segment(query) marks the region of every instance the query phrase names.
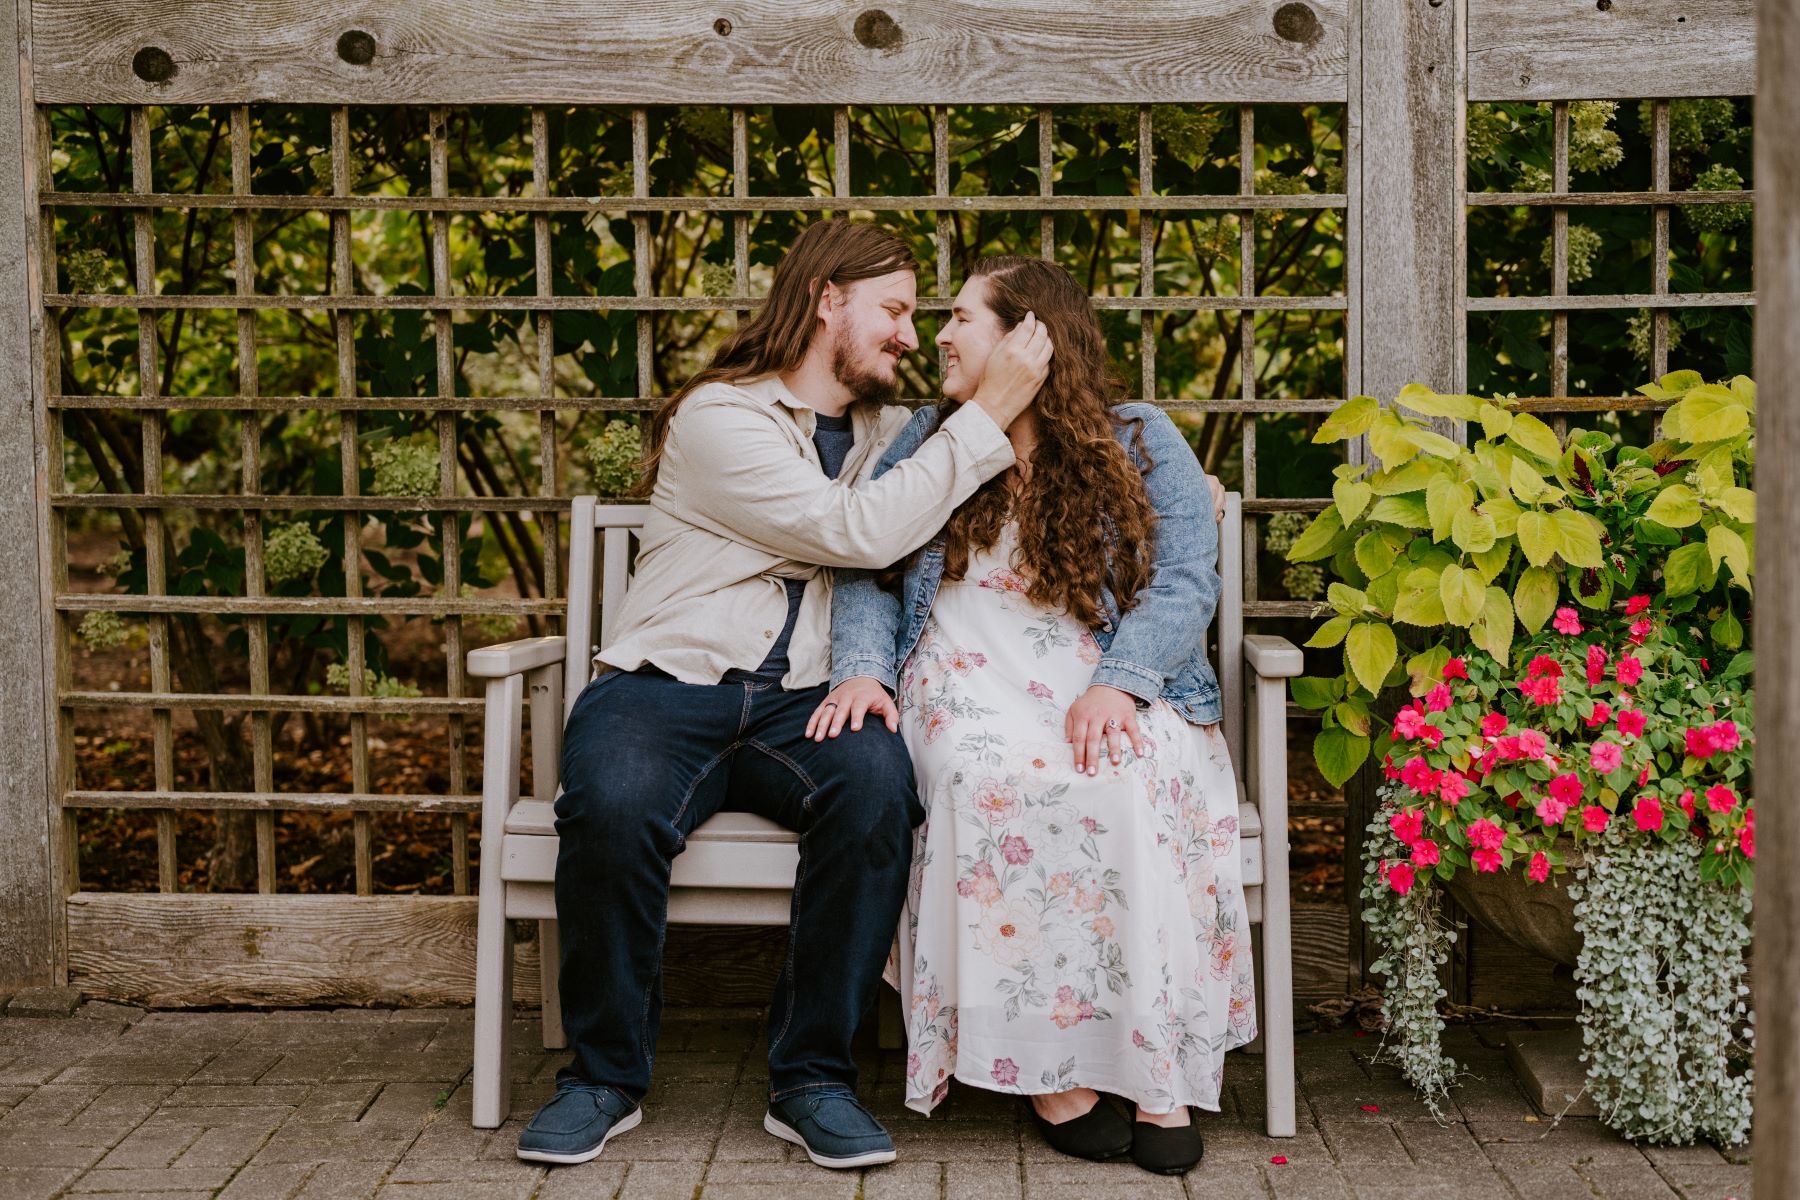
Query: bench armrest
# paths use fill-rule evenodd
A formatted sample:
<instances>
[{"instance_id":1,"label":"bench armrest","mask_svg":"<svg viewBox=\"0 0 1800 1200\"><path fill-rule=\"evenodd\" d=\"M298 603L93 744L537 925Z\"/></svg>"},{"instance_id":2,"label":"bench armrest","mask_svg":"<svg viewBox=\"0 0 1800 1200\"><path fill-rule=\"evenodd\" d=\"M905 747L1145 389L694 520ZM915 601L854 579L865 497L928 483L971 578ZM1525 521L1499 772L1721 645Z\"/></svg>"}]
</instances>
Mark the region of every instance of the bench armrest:
<instances>
[{"instance_id":1,"label":"bench armrest","mask_svg":"<svg viewBox=\"0 0 1800 1200\"><path fill-rule=\"evenodd\" d=\"M563 661L566 653L566 639L556 635L510 641L480 648L469 652L467 656L467 672L471 677L493 679L506 677Z\"/></svg>"},{"instance_id":2,"label":"bench armrest","mask_svg":"<svg viewBox=\"0 0 1800 1200\"><path fill-rule=\"evenodd\" d=\"M1303 653L1289 639L1275 635L1250 634L1243 637L1245 659L1251 670L1264 678L1288 678L1300 675L1304 669Z\"/></svg>"}]
</instances>

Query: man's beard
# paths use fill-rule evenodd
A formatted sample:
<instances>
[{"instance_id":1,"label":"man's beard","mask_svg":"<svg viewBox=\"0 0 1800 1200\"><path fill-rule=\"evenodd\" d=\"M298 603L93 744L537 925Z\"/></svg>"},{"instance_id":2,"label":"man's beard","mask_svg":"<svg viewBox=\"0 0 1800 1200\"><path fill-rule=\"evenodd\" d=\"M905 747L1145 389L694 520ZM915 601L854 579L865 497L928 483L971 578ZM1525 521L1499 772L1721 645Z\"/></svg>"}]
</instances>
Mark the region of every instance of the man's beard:
<instances>
[{"instance_id":1,"label":"man's beard","mask_svg":"<svg viewBox=\"0 0 1800 1200\"><path fill-rule=\"evenodd\" d=\"M854 362L850 338L847 331L839 334L835 340L833 350L832 369L835 379L852 393L854 400L883 404L893 403L897 399L898 387L897 371L893 378L884 378ZM902 350L898 343L888 342L882 348L883 352Z\"/></svg>"}]
</instances>

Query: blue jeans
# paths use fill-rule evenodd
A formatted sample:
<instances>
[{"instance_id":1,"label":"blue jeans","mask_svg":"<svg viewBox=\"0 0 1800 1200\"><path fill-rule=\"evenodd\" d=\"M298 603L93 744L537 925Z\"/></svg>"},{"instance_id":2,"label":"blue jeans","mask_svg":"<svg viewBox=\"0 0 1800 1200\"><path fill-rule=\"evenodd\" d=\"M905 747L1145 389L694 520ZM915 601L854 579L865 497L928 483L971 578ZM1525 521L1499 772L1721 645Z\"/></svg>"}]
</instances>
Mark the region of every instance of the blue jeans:
<instances>
[{"instance_id":1,"label":"blue jeans","mask_svg":"<svg viewBox=\"0 0 1800 1200\"><path fill-rule=\"evenodd\" d=\"M661 972L672 864L693 829L724 808L761 814L800 834L788 951L771 1003L768 1038L771 1097L778 1099L816 1086L856 1086L851 1039L874 997L897 924L909 875L912 828L923 819L905 744L878 719L819 744L803 736L807 719L828 691L824 685L794 692L736 671L718 685L690 685L650 668L601 676L579 695L566 728L560 772L565 790L555 806L560 844L555 889L562 944L561 989L564 1023L575 1057L558 1078L614 1087L636 1102L648 1088L662 1007Z\"/></svg>"}]
</instances>

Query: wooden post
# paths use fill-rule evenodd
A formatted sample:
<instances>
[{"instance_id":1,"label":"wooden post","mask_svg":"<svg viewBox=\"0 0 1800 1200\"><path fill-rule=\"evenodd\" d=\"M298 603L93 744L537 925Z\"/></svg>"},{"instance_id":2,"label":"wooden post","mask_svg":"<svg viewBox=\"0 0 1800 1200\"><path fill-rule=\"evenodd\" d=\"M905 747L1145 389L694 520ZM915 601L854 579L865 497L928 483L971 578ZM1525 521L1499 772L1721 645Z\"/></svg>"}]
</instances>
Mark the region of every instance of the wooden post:
<instances>
[{"instance_id":1,"label":"wooden post","mask_svg":"<svg viewBox=\"0 0 1800 1200\"><path fill-rule=\"evenodd\" d=\"M0 296L0 439L0 542L19 556L0 578L0 988L59 983L65 969L63 906L54 849L60 833L53 781L54 709L50 648L57 633L50 607L47 485L41 396L41 309L32 240L36 234L34 197L38 179L29 60L28 0L0 4L0 45L15 49L0 55L6 69L0 75Z\"/></svg>"},{"instance_id":2,"label":"wooden post","mask_svg":"<svg viewBox=\"0 0 1800 1200\"><path fill-rule=\"evenodd\" d=\"M1354 0L1350 50L1348 165L1353 308L1348 387L1389 401L1408 382L1452 392L1463 390L1466 370L1464 191L1467 0ZM1365 767L1346 786L1345 877L1350 916L1349 974L1352 987L1361 983L1368 959L1359 893L1366 826L1374 813L1377 772ZM1460 423L1438 423L1446 434L1461 439Z\"/></svg>"},{"instance_id":3,"label":"wooden post","mask_svg":"<svg viewBox=\"0 0 1800 1200\"><path fill-rule=\"evenodd\" d=\"M1786 795L1782 782L1800 771L1800 549L1795 540L1800 487L1792 466L1800 455L1800 413L1795 396L1800 370L1800 143L1790 133L1800 121L1800 92L1791 84L1800 67L1800 9L1790 0L1763 0L1758 4L1755 169L1755 275L1757 294L1756 374L1764 392L1759 408L1760 456L1772 468L1757 473L1761 557L1758 586L1767 603L1759 605L1754 639L1760 720L1756 729L1755 776L1762 782L1755 924L1757 1048L1755 1053L1754 1184L1758 1196L1800 1196L1800 1145L1793 1134L1800 1125L1800 1013L1793 1001L1800 992L1800 807Z\"/></svg>"}]
</instances>

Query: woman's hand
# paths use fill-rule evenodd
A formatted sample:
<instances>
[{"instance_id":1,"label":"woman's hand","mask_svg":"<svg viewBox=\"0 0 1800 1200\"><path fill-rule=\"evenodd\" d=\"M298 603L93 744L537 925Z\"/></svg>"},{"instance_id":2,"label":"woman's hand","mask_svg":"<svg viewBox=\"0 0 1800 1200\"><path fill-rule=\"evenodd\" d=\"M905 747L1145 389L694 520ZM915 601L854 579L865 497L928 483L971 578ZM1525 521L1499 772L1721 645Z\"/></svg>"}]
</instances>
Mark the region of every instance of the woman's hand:
<instances>
[{"instance_id":1,"label":"woman's hand","mask_svg":"<svg viewBox=\"0 0 1800 1200\"><path fill-rule=\"evenodd\" d=\"M1053 347L1046 328L1032 313L1027 313L1020 323L997 343L986 361L981 378L971 402L981 406L1003 431L1033 402L1047 375Z\"/></svg>"},{"instance_id":2,"label":"woman's hand","mask_svg":"<svg viewBox=\"0 0 1800 1200\"><path fill-rule=\"evenodd\" d=\"M891 732L898 732L898 711L894 699L880 683L873 678L858 676L849 679L829 693L812 715L806 728L805 736L818 742L837 737L848 721L852 731L860 731L865 716L872 714L883 717Z\"/></svg>"},{"instance_id":3,"label":"woman's hand","mask_svg":"<svg viewBox=\"0 0 1800 1200\"><path fill-rule=\"evenodd\" d=\"M1226 511L1226 489L1220 480L1208 473L1205 477L1211 497L1215 514L1215 524L1222 524Z\"/></svg>"},{"instance_id":4,"label":"woman's hand","mask_svg":"<svg viewBox=\"0 0 1800 1200\"><path fill-rule=\"evenodd\" d=\"M1069 709L1065 719L1065 740L1073 744L1073 765L1077 772L1095 776L1099 770L1102 743L1106 746L1112 764L1117 765L1122 761L1121 748L1126 738L1140 757L1144 753L1137 717L1136 700L1131 694L1109 686L1096 684L1090 686Z\"/></svg>"}]
</instances>

